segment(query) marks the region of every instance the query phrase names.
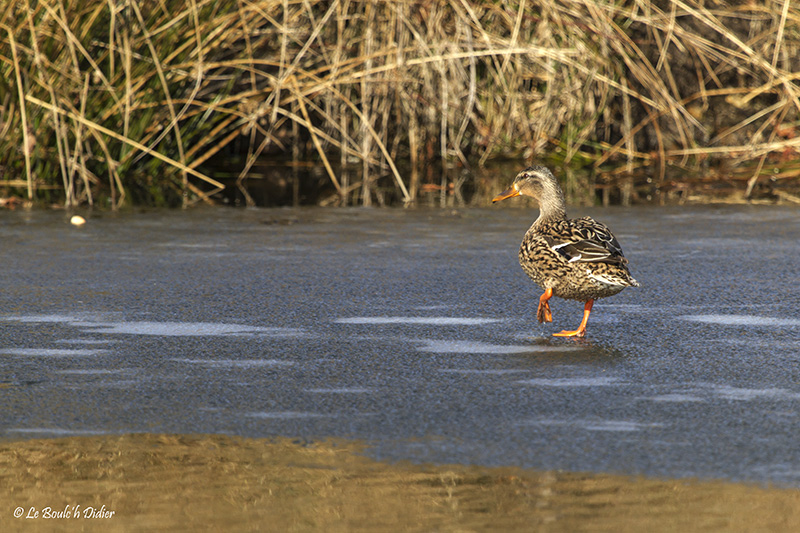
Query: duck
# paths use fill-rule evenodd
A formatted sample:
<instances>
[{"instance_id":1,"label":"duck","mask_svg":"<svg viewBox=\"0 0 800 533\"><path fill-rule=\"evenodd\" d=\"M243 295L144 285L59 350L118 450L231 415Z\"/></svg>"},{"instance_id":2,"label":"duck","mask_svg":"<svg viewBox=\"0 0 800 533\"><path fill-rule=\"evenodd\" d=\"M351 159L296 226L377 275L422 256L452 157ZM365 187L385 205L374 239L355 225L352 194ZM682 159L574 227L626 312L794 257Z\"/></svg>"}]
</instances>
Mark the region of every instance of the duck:
<instances>
[{"instance_id":1,"label":"duck","mask_svg":"<svg viewBox=\"0 0 800 533\"><path fill-rule=\"evenodd\" d=\"M520 264L525 273L544 291L539 300L536 319L541 323L553 321L549 301L553 296L584 302L583 319L576 330L564 330L553 335L564 337L585 337L588 320L595 300L615 295L628 287L638 287L639 283L631 275L626 258L617 239L608 227L588 216L575 219L567 219L564 194L556 178L548 168L536 165L528 167L517 174L511 187L494 197L492 203L518 196L534 197L539 206L539 215L527 231L522 241L518 255Z\"/></svg>"}]
</instances>

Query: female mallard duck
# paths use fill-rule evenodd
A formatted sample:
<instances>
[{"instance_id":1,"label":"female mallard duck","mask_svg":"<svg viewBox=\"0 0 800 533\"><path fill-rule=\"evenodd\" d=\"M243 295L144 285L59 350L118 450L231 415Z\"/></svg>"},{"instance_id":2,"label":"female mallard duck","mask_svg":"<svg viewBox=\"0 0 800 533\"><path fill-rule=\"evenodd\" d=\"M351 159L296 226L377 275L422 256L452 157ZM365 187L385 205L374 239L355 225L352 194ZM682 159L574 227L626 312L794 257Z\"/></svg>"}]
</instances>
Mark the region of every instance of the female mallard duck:
<instances>
[{"instance_id":1,"label":"female mallard duck","mask_svg":"<svg viewBox=\"0 0 800 533\"><path fill-rule=\"evenodd\" d=\"M539 300L537 318L539 322L552 322L549 299L553 296L585 302L583 318L577 330L559 332L556 336L584 336L589 315L596 299L611 296L618 293L628 286L640 286L627 269L627 261L616 238L605 225L590 218L566 219L564 195L556 179L548 168L540 166L532 166L517 174L512 186L494 198L494 202L521 195L533 197L539 202L540 215L524 236L519 253L519 260L523 270L545 291Z\"/></svg>"}]
</instances>

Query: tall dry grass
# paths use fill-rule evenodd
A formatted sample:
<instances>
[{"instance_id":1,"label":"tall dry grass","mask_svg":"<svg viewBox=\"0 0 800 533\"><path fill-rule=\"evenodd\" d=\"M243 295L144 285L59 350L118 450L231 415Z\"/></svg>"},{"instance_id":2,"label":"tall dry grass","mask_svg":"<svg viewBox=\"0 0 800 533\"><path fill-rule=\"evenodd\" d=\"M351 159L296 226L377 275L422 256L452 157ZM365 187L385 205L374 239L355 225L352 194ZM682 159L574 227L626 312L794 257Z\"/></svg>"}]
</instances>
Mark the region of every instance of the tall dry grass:
<instances>
[{"instance_id":1,"label":"tall dry grass","mask_svg":"<svg viewBox=\"0 0 800 533\"><path fill-rule=\"evenodd\" d=\"M751 190L770 156L792 157L800 145L800 5L786 0L740 3L681 0L646 1L432 0L184 0L134 1L20 0L0 3L0 191L72 206L102 200L115 207L130 201L160 204L210 202L225 186L208 173L208 162L233 152L243 154L236 184L248 200L247 175L262 157L280 155L293 161L292 169L311 158L324 174L331 194L323 203L413 203L421 194L438 195L442 204L471 178L458 169L483 165L494 157L555 158L559 163L597 166L614 175L656 162L662 180L668 164L699 166L716 157L753 164Z\"/></svg>"}]
</instances>

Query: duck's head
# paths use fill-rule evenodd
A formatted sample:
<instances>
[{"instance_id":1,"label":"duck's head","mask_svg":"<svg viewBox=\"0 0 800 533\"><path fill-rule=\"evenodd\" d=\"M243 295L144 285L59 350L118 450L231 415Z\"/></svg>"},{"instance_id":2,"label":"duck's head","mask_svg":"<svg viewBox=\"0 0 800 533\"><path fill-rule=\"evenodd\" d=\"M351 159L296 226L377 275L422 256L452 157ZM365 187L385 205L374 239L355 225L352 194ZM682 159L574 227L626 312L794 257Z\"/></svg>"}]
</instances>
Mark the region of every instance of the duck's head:
<instances>
[{"instance_id":1,"label":"duck's head","mask_svg":"<svg viewBox=\"0 0 800 533\"><path fill-rule=\"evenodd\" d=\"M493 198L492 203L496 202L509 198L522 195L535 198L541 204L544 202L549 203L553 201L563 200L563 195L556 179L550 170L542 166L531 166L520 172L516 177L511 187Z\"/></svg>"}]
</instances>

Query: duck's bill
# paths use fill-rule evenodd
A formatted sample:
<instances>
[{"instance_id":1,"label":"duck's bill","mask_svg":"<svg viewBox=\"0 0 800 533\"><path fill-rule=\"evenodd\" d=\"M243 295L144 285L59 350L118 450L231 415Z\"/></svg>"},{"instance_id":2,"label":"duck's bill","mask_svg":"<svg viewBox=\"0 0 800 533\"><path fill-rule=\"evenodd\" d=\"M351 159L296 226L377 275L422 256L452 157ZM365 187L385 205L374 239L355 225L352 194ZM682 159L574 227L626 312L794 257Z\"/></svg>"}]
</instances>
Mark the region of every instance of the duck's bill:
<instances>
[{"instance_id":1,"label":"duck's bill","mask_svg":"<svg viewBox=\"0 0 800 533\"><path fill-rule=\"evenodd\" d=\"M491 200L493 203L513 197L520 195L519 191L512 187L502 192Z\"/></svg>"}]
</instances>

